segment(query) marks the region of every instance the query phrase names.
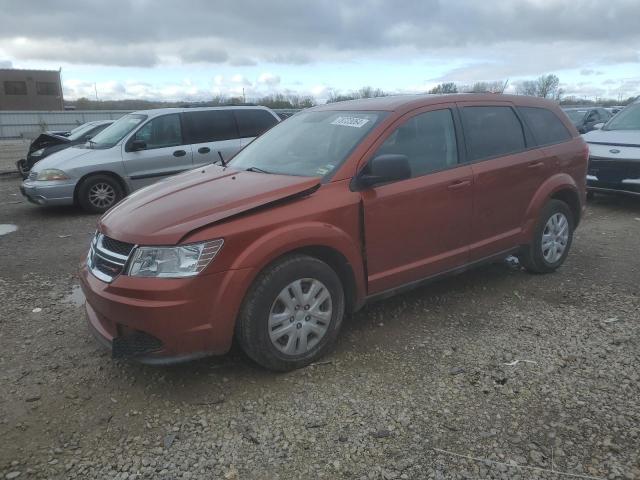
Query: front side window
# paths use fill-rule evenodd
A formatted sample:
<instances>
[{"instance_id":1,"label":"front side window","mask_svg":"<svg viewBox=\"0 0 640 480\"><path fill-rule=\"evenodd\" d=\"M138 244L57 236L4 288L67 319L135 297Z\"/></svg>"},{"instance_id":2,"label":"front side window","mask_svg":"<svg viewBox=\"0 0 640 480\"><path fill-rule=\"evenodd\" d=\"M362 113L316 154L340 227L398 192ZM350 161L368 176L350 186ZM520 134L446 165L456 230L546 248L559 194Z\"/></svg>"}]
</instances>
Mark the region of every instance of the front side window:
<instances>
[{"instance_id":1,"label":"front side window","mask_svg":"<svg viewBox=\"0 0 640 480\"><path fill-rule=\"evenodd\" d=\"M385 116L386 112L370 111L311 111L298 114L272 128L239 152L230 163L231 168L242 170L251 169L268 173L314 177L328 177L343 163L352 151Z\"/></svg>"},{"instance_id":2,"label":"front side window","mask_svg":"<svg viewBox=\"0 0 640 480\"><path fill-rule=\"evenodd\" d=\"M432 111L414 116L399 127L389 136L372 157L388 154L398 154L407 156L411 169L412 177L415 177L454 166L458 164L458 156L454 123L451 111L447 109Z\"/></svg>"},{"instance_id":3,"label":"front side window","mask_svg":"<svg viewBox=\"0 0 640 480\"><path fill-rule=\"evenodd\" d=\"M111 148L123 139L128 134L147 118L146 115L136 114L129 114L122 117L98 134L92 138L90 144L92 148Z\"/></svg>"},{"instance_id":4,"label":"front side window","mask_svg":"<svg viewBox=\"0 0 640 480\"><path fill-rule=\"evenodd\" d=\"M515 153L525 150L525 140L522 126L511 106L472 106L463 108L462 112L466 143L470 161L472 161Z\"/></svg>"},{"instance_id":5,"label":"front side window","mask_svg":"<svg viewBox=\"0 0 640 480\"><path fill-rule=\"evenodd\" d=\"M193 144L228 140L238 138L238 135L233 115L230 110L207 110L203 111L196 111L184 113L185 128L187 133L188 143Z\"/></svg>"},{"instance_id":6,"label":"front side window","mask_svg":"<svg viewBox=\"0 0 640 480\"><path fill-rule=\"evenodd\" d=\"M571 135L559 118L552 111L545 108L537 107L518 107L518 109L533 133L538 145L547 145L562 142L571 139Z\"/></svg>"},{"instance_id":7,"label":"front side window","mask_svg":"<svg viewBox=\"0 0 640 480\"><path fill-rule=\"evenodd\" d=\"M234 112L237 120L240 138L244 138L257 137L278 123L278 120L266 110L256 109L239 109Z\"/></svg>"},{"instance_id":8,"label":"front side window","mask_svg":"<svg viewBox=\"0 0 640 480\"><path fill-rule=\"evenodd\" d=\"M565 110L565 112L570 119L574 124L580 123L585 117L587 113L587 110Z\"/></svg>"},{"instance_id":9,"label":"front side window","mask_svg":"<svg viewBox=\"0 0 640 480\"><path fill-rule=\"evenodd\" d=\"M4 81L4 91L6 95L27 95L27 89L26 82L22 81Z\"/></svg>"},{"instance_id":10,"label":"front side window","mask_svg":"<svg viewBox=\"0 0 640 480\"><path fill-rule=\"evenodd\" d=\"M632 104L634 105L627 106L611 119L603 128L603 130L640 130L640 104Z\"/></svg>"},{"instance_id":11,"label":"front side window","mask_svg":"<svg viewBox=\"0 0 640 480\"><path fill-rule=\"evenodd\" d=\"M144 141L146 145L146 149L153 149L182 145L182 135L179 114L171 114L158 117L151 120L138 130L132 140L139 140Z\"/></svg>"}]
</instances>

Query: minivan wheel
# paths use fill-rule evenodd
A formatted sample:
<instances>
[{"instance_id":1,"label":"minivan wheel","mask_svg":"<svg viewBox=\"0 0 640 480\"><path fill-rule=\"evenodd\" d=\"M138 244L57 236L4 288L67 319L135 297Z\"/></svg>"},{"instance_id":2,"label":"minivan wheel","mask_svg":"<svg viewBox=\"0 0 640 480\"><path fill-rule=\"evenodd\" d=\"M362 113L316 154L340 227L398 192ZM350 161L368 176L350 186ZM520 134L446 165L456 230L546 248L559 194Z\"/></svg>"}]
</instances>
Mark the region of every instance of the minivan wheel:
<instances>
[{"instance_id":1,"label":"minivan wheel","mask_svg":"<svg viewBox=\"0 0 640 480\"><path fill-rule=\"evenodd\" d=\"M122 188L118 181L112 177L107 175L94 175L83 180L78 190L78 202L85 211L92 213L103 213L113 206L125 196Z\"/></svg>"},{"instance_id":2,"label":"minivan wheel","mask_svg":"<svg viewBox=\"0 0 640 480\"><path fill-rule=\"evenodd\" d=\"M551 199L543 209L534 233L533 240L520 259L527 270L536 273L549 273L554 271L563 264L567 256L573 240L574 220L572 212L567 204L559 200Z\"/></svg>"},{"instance_id":3,"label":"minivan wheel","mask_svg":"<svg viewBox=\"0 0 640 480\"><path fill-rule=\"evenodd\" d=\"M264 368L277 371L287 371L305 366L322 356L336 340L344 315L345 303L343 287L339 277L332 268L319 259L305 255L296 254L282 258L261 272L247 294L236 325L236 337L245 353Z\"/></svg>"}]
</instances>

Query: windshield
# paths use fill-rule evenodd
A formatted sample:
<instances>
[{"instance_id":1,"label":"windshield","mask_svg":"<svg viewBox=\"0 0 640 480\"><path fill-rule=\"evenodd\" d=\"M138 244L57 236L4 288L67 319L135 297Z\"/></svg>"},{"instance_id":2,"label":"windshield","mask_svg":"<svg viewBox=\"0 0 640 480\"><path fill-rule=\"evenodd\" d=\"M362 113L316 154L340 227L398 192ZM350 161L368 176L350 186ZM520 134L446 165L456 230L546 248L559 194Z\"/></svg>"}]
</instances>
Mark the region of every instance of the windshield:
<instances>
[{"instance_id":1,"label":"windshield","mask_svg":"<svg viewBox=\"0 0 640 480\"><path fill-rule=\"evenodd\" d=\"M338 168L350 153L367 134L387 114L383 112L363 111L319 111L315 112L302 112L282 122L251 143L234 157L230 164L234 169L243 170L252 169L269 173L302 176L328 176Z\"/></svg>"},{"instance_id":2,"label":"windshield","mask_svg":"<svg viewBox=\"0 0 640 480\"><path fill-rule=\"evenodd\" d=\"M67 138L72 141L80 139L87 135L87 132L93 129L95 125L94 123L86 123L72 130L70 135Z\"/></svg>"},{"instance_id":3,"label":"windshield","mask_svg":"<svg viewBox=\"0 0 640 480\"><path fill-rule=\"evenodd\" d=\"M581 121L584 117L587 112L587 110L565 110L565 112L572 122L575 123Z\"/></svg>"},{"instance_id":4,"label":"windshield","mask_svg":"<svg viewBox=\"0 0 640 480\"><path fill-rule=\"evenodd\" d=\"M92 148L110 148L114 146L137 126L147 118L146 115L134 114L127 114L119 119L94 137L91 140L90 144Z\"/></svg>"},{"instance_id":5,"label":"windshield","mask_svg":"<svg viewBox=\"0 0 640 480\"><path fill-rule=\"evenodd\" d=\"M640 104L634 104L625 108L619 112L603 127L603 130L640 130Z\"/></svg>"}]
</instances>

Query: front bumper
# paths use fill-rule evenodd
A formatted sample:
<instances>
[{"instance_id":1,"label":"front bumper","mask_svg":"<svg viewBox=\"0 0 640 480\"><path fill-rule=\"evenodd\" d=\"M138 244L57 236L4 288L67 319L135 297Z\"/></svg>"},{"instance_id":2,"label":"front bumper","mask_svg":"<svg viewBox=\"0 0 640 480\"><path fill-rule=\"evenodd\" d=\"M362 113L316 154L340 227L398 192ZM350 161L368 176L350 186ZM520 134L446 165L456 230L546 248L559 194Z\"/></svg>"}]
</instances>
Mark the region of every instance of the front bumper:
<instances>
[{"instance_id":1,"label":"front bumper","mask_svg":"<svg viewBox=\"0 0 640 480\"><path fill-rule=\"evenodd\" d=\"M253 269L246 269L215 273L182 279L139 278L120 275L110 283L99 280L87 268L83 261L80 271L81 286L86 298L86 312L89 328L102 344L110 349L114 358L131 357L144 363L163 364L182 362L209 355L226 353L231 346L236 316L248 285L253 276Z\"/></svg>"},{"instance_id":2,"label":"front bumper","mask_svg":"<svg viewBox=\"0 0 640 480\"><path fill-rule=\"evenodd\" d=\"M589 161L589 167L587 177L587 191L607 193L619 193L636 196L640 196L640 160L619 160L591 157Z\"/></svg>"},{"instance_id":3,"label":"front bumper","mask_svg":"<svg viewBox=\"0 0 640 480\"><path fill-rule=\"evenodd\" d=\"M24 196L32 203L43 206L50 206L73 205L74 201L74 194L76 182L61 181L41 181L25 180L20 187L20 193Z\"/></svg>"}]
</instances>

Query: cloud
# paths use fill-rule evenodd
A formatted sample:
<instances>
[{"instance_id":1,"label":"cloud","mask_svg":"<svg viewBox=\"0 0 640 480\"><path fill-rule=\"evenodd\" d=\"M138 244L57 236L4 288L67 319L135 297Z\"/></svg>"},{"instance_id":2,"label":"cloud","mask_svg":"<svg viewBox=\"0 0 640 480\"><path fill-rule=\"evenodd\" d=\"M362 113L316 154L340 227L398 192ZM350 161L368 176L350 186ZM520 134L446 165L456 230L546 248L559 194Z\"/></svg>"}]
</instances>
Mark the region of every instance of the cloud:
<instances>
[{"instance_id":1,"label":"cloud","mask_svg":"<svg viewBox=\"0 0 640 480\"><path fill-rule=\"evenodd\" d=\"M275 86L279 84L281 80L280 76L272 74L273 73L262 73L258 78L258 83L270 86Z\"/></svg>"},{"instance_id":2,"label":"cloud","mask_svg":"<svg viewBox=\"0 0 640 480\"><path fill-rule=\"evenodd\" d=\"M244 86L249 86L252 84L251 83L245 76L240 74L235 75L231 77L231 82L235 84L243 85Z\"/></svg>"},{"instance_id":3,"label":"cloud","mask_svg":"<svg viewBox=\"0 0 640 480\"><path fill-rule=\"evenodd\" d=\"M0 60L0 68L12 68L13 66L12 62L9 60Z\"/></svg>"},{"instance_id":4,"label":"cloud","mask_svg":"<svg viewBox=\"0 0 640 480\"><path fill-rule=\"evenodd\" d=\"M195 63L199 62L210 63L222 63L228 60L229 56L227 52L223 49L211 46L204 47L189 47L180 52L181 61L188 63Z\"/></svg>"}]
</instances>

